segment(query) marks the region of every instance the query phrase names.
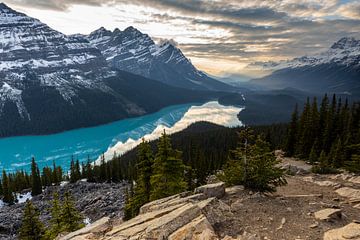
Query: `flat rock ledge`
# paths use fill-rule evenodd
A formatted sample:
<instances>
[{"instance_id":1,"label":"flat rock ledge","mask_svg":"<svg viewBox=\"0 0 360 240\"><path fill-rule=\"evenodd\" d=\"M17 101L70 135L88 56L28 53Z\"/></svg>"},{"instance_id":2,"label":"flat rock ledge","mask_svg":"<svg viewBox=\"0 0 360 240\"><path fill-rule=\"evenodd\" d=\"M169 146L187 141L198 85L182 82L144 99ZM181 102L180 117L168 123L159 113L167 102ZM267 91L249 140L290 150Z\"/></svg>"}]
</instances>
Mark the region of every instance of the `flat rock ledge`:
<instances>
[{"instance_id":1,"label":"flat rock ledge","mask_svg":"<svg viewBox=\"0 0 360 240\"><path fill-rule=\"evenodd\" d=\"M319 220L328 221L330 221L341 218L342 212L342 210L341 209L327 208L325 209L323 209L314 213L315 218Z\"/></svg>"},{"instance_id":2,"label":"flat rock ledge","mask_svg":"<svg viewBox=\"0 0 360 240\"><path fill-rule=\"evenodd\" d=\"M231 209L228 205L221 201L226 191L224 182L220 182L199 187L193 192L187 192L154 201L147 204L142 207L138 216L128 221L118 224L111 225L108 218L104 218L82 229L59 238L62 240L81 240L90 239L113 240L163 239L178 240L218 240L222 239L215 233L214 226L226 218L232 216Z\"/></svg>"},{"instance_id":3,"label":"flat rock ledge","mask_svg":"<svg viewBox=\"0 0 360 240\"><path fill-rule=\"evenodd\" d=\"M341 228L329 230L324 235L324 240L360 240L360 224L356 223L351 223Z\"/></svg>"}]
</instances>

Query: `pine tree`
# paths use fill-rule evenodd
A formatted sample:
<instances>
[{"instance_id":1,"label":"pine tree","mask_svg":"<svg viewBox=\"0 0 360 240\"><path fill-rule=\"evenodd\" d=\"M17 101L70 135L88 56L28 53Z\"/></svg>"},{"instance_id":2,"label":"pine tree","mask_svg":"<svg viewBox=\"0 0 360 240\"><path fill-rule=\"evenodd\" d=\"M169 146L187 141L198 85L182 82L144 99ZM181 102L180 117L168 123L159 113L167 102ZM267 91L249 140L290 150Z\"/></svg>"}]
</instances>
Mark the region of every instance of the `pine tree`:
<instances>
[{"instance_id":1,"label":"pine tree","mask_svg":"<svg viewBox=\"0 0 360 240\"><path fill-rule=\"evenodd\" d=\"M56 238L58 234L62 232L63 225L61 213L61 207L59 201L59 195L56 191L53 195L52 206L50 212L51 212L50 227L46 232L46 235L48 239L54 239Z\"/></svg>"},{"instance_id":2,"label":"pine tree","mask_svg":"<svg viewBox=\"0 0 360 240\"><path fill-rule=\"evenodd\" d=\"M312 165L313 164L317 161L318 157L318 156L316 148L316 143L314 143L311 149L309 157L309 161Z\"/></svg>"},{"instance_id":3,"label":"pine tree","mask_svg":"<svg viewBox=\"0 0 360 240\"><path fill-rule=\"evenodd\" d=\"M39 217L39 213L34 207L31 201L27 200L24 211L24 215L22 221L22 225L19 232L19 239L26 240L40 240L44 238L44 227L42 223L40 222Z\"/></svg>"},{"instance_id":4,"label":"pine tree","mask_svg":"<svg viewBox=\"0 0 360 240\"><path fill-rule=\"evenodd\" d=\"M78 180L76 174L76 170L75 163L73 155L70 163L70 181L71 183L75 183Z\"/></svg>"},{"instance_id":5,"label":"pine tree","mask_svg":"<svg viewBox=\"0 0 360 240\"><path fill-rule=\"evenodd\" d=\"M107 169L106 165L105 158L104 154L101 155L100 170L100 181L104 182L105 181L107 180Z\"/></svg>"},{"instance_id":6,"label":"pine tree","mask_svg":"<svg viewBox=\"0 0 360 240\"><path fill-rule=\"evenodd\" d=\"M309 139L311 135L311 107L309 98L307 98L306 104L305 104L303 112L300 118L299 128L298 137L298 143L296 149L296 154L301 157L308 157L308 151L310 151L312 144L310 139Z\"/></svg>"},{"instance_id":7,"label":"pine tree","mask_svg":"<svg viewBox=\"0 0 360 240\"><path fill-rule=\"evenodd\" d=\"M111 162L110 161L111 167L110 169L111 173L111 181L114 182L120 182L121 178L120 170L119 161L117 158L116 153L114 153L114 156Z\"/></svg>"},{"instance_id":8,"label":"pine tree","mask_svg":"<svg viewBox=\"0 0 360 240\"><path fill-rule=\"evenodd\" d=\"M38 195L42 193L42 185L41 180L40 173L34 158L32 158L31 168L32 186L32 193L31 191L32 196L34 196Z\"/></svg>"},{"instance_id":9,"label":"pine tree","mask_svg":"<svg viewBox=\"0 0 360 240\"><path fill-rule=\"evenodd\" d=\"M328 112L327 119L325 126L324 134L323 139L323 145L322 150L323 148L326 153L329 153L332 143L335 132L336 113L337 105L336 95L334 93L331 105Z\"/></svg>"},{"instance_id":10,"label":"pine tree","mask_svg":"<svg viewBox=\"0 0 360 240\"><path fill-rule=\"evenodd\" d=\"M272 192L276 191L276 187L287 184L284 174L284 170L276 166L279 163L270 148L270 145L259 136L254 140L254 136L250 133L239 133L239 145L236 149L232 151L232 155L224 169L224 173L219 177L229 185L241 184L250 189L263 192Z\"/></svg>"},{"instance_id":11,"label":"pine tree","mask_svg":"<svg viewBox=\"0 0 360 240\"><path fill-rule=\"evenodd\" d=\"M329 162L333 168L338 168L342 166L343 166L344 162L344 157L343 159L344 153L343 147L341 141L341 140L342 139L338 138L337 141L334 141L331 148L329 155Z\"/></svg>"},{"instance_id":12,"label":"pine tree","mask_svg":"<svg viewBox=\"0 0 360 240\"><path fill-rule=\"evenodd\" d=\"M320 156L318 160L319 164L315 166L313 166L312 170L313 172L323 174L334 173L336 172L331 166L329 162L329 158L326 154L324 150L322 150L320 154Z\"/></svg>"},{"instance_id":13,"label":"pine tree","mask_svg":"<svg viewBox=\"0 0 360 240\"><path fill-rule=\"evenodd\" d=\"M93 182L95 181L93 172L93 168L90 161L90 160L89 156L85 167L86 168L86 172L87 176L86 177L88 182Z\"/></svg>"},{"instance_id":14,"label":"pine tree","mask_svg":"<svg viewBox=\"0 0 360 240\"><path fill-rule=\"evenodd\" d=\"M77 230L83 227L84 225L82 221L83 219L79 212L78 211L75 207L74 203L71 196L69 192L65 192L63 202L63 204L61 208L61 212L60 214L62 226L62 231L67 232L72 232Z\"/></svg>"},{"instance_id":15,"label":"pine tree","mask_svg":"<svg viewBox=\"0 0 360 240\"><path fill-rule=\"evenodd\" d=\"M75 177L76 181L80 180L81 178L81 172L79 160L77 159L75 163Z\"/></svg>"},{"instance_id":16,"label":"pine tree","mask_svg":"<svg viewBox=\"0 0 360 240\"><path fill-rule=\"evenodd\" d=\"M185 170L185 166L182 161L181 156L181 151L173 150L171 144L170 139L164 130L164 132L158 142L158 151L155 158L153 166L153 174L150 181L152 188L150 196L150 200L154 200L176 194L186 190L187 186L184 176Z\"/></svg>"},{"instance_id":17,"label":"pine tree","mask_svg":"<svg viewBox=\"0 0 360 240\"><path fill-rule=\"evenodd\" d=\"M291 120L288 130L287 135L286 145L285 147L286 155L289 156L293 156L295 152L295 148L297 139L296 140L298 133L297 134L298 128L298 105L296 104L294 112L292 113Z\"/></svg>"},{"instance_id":18,"label":"pine tree","mask_svg":"<svg viewBox=\"0 0 360 240\"><path fill-rule=\"evenodd\" d=\"M57 168L54 160L53 162L53 170L52 181L55 185L59 185L60 182L57 170Z\"/></svg>"},{"instance_id":19,"label":"pine tree","mask_svg":"<svg viewBox=\"0 0 360 240\"><path fill-rule=\"evenodd\" d=\"M14 204L15 198L14 200L14 196L12 190L10 186L9 179L5 171L6 170L3 170L2 175L2 183L3 201L6 203L10 205Z\"/></svg>"},{"instance_id":20,"label":"pine tree","mask_svg":"<svg viewBox=\"0 0 360 240\"><path fill-rule=\"evenodd\" d=\"M141 206L150 201L150 192L151 186L150 181L152 173L153 155L150 144L143 139L142 143L139 146L139 150L137 156L137 163L136 167L137 173L136 185L133 191L132 196L128 199L126 208L127 210L126 218L130 218L137 215Z\"/></svg>"}]
</instances>

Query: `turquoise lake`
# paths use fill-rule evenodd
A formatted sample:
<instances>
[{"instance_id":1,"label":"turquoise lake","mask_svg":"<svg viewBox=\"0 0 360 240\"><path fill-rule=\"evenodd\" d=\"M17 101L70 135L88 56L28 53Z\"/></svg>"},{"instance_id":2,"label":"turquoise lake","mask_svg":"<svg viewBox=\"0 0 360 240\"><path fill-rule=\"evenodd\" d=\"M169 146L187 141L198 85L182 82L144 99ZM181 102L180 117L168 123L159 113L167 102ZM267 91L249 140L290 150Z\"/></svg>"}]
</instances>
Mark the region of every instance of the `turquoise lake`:
<instances>
[{"instance_id":1,"label":"turquoise lake","mask_svg":"<svg viewBox=\"0 0 360 240\"><path fill-rule=\"evenodd\" d=\"M221 106L216 102L211 102L206 104L188 104L172 106L163 109L155 113L139 117L126 119L95 127L78 129L55 134L40 136L28 136L4 138L0 139L0 170L4 169L9 172L23 169L29 172L31 159L34 156L41 170L45 166L51 166L54 160L57 166L62 166L64 170L68 170L72 156L81 162L87 161L88 155L93 162L103 153L122 143L126 146L129 140L138 141L144 136L153 133L160 126L165 126L170 132L175 125L177 130L181 130L193 122L204 120L201 116L204 115L209 118L209 108L215 116L210 119L219 120L214 122L225 125L229 122L236 122L229 125L239 125L233 117L225 117L240 111L238 108ZM134 146L133 144L127 150Z\"/></svg>"}]
</instances>

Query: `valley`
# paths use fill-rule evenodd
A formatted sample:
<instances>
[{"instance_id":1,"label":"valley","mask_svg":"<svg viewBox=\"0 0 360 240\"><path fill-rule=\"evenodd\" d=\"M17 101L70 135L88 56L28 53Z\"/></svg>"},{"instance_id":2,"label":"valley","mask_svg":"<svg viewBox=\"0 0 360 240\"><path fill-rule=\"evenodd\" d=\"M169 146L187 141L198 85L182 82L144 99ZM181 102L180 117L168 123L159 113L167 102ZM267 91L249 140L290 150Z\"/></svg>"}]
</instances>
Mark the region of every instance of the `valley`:
<instances>
[{"instance_id":1,"label":"valley","mask_svg":"<svg viewBox=\"0 0 360 240\"><path fill-rule=\"evenodd\" d=\"M142 0L120 1L68 0L64 1L22 0L4 0L0 7L0 240L151 240L360 240L360 2L355 0L337 1L309 1L187 0L156 1Z\"/></svg>"}]
</instances>

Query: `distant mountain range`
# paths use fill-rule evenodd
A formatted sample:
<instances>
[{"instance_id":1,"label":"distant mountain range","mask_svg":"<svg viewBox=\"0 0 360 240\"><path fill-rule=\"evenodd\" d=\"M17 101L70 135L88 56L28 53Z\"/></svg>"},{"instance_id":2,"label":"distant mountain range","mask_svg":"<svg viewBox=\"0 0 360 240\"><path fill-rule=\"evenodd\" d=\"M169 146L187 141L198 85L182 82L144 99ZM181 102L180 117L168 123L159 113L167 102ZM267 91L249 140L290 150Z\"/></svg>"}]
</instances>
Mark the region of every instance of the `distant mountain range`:
<instances>
[{"instance_id":1,"label":"distant mountain range","mask_svg":"<svg viewBox=\"0 0 360 240\"><path fill-rule=\"evenodd\" d=\"M234 88L213 79L195 68L179 49L168 43L158 46L146 35L131 27L122 32L118 30L111 32L104 29L100 29L87 36L78 35L68 36L53 29L38 20L14 10L0 2L0 136L47 133L108 122L123 118L145 114L169 105L197 101L204 101L219 94L207 90L233 90Z\"/></svg>"},{"instance_id":2,"label":"distant mountain range","mask_svg":"<svg viewBox=\"0 0 360 240\"><path fill-rule=\"evenodd\" d=\"M84 37L94 46L100 50L108 63L113 68L134 73L145 77L157 80L170 85L189 89L208 90L233 90L233 87L216 80L210 77L206 74L198 70L194 67L189 59L185 57L181 50L168 41L157 44L146 34L142 33L134 27L129 27L122 31L118 29L110 31L102 27L89 35Z\"/></svg>"},{"instance_id":3,"label":"distant mountain range","mask_svg":"<svg viewBox=\"0 0 360 240\"><path fill-rule=\"evenodd\" d=\"M344 37L332 45L327 51L311 56L305 56L291 60L276 63L272 62L264 64L264 68L274 70L273 73L260 79L251 80L251 83L262 86L273 88L281 88L292 87L311 92L320 93L327 92L342 93L359 97L360 95L360 40L350 37Z\"/></svg>"}]
</instances>

